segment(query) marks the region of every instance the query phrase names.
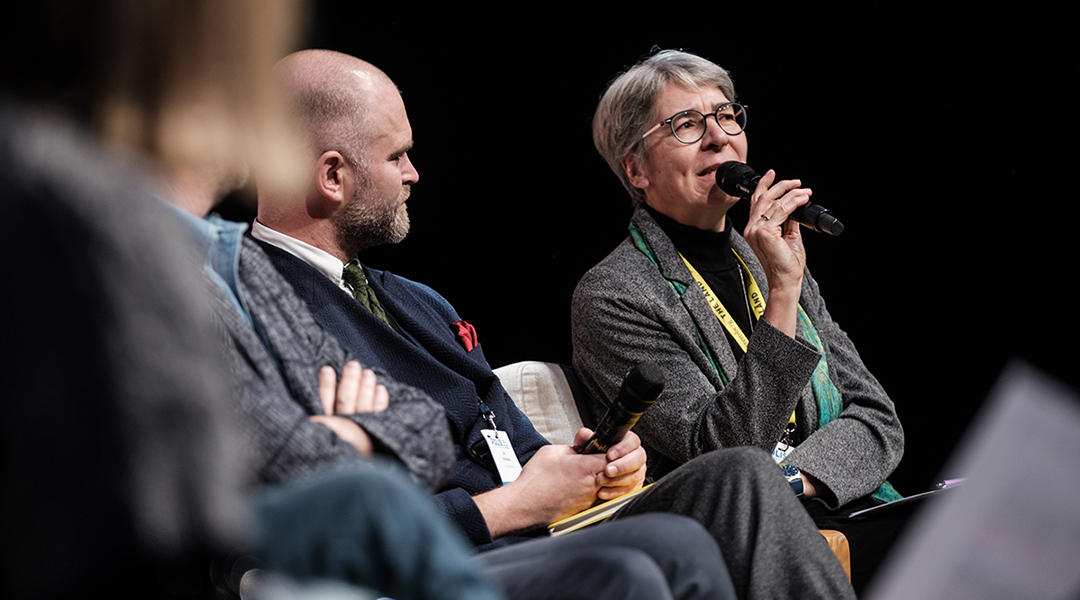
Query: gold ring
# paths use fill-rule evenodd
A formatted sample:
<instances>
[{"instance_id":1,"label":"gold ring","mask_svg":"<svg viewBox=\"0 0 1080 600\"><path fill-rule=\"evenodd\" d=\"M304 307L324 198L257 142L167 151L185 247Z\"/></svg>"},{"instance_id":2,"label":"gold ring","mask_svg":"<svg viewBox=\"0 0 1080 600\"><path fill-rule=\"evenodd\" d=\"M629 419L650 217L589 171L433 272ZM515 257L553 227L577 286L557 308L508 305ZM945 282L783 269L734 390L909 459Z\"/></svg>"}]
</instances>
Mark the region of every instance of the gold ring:
<instances>
[{"instance_id":1,"label":"gold ring","mask_svg":"<svg viewBox=\"0 0 1080 600\"><path fill-rule=\"evenodd\" d=\"M764 215L761 215L761 218L767 221L771 220L770 219L770 217L766 215L762 214Z\"/></svg>"}]
</instances>

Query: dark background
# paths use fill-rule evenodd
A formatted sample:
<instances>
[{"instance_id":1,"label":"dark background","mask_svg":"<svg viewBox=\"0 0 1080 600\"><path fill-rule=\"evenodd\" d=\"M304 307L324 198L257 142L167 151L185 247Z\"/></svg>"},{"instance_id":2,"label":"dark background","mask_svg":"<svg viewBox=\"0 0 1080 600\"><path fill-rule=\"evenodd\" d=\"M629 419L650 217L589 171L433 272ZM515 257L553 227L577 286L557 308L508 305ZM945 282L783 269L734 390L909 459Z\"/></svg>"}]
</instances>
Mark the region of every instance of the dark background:
<instances>
[{"instance_id":1,"label":"dark background","mask_svg":"<svg viewBox=\"0 0 1080 600\"><path fill-rule=\"evenodd\" d=\"M894 400L907 435L907 454L892 480L903 493L919 492L931 483L1007 360L1019 356L1076 386L1080 383L1074 343L1078 333L1074 160L1078 130L1074 107L1080 59L1063 13L1009 14L981 10L917 11L907 4L883 2L830 10L745 9L653 3L646 11L617 3L605 8L420 9L419 5L375 8L329 0L316 3L307 46L334 49L366 59L385 71L401 88L417 143L410 155L421 176L409 202L412 230L398 246L370 250L361 257L368 264L428 284L445 296L475 328L493 367L525 359L570 363L569 301L578 278L625 237L630 210L627 194L591 145L591 115L609 79L656 46L687 49L731 71L740 100L749 106L750 164L760 172L773 167L782 178L800 178L847 226L838 239L803 231L809 264L835 317ZM745 226L746 206L732 210L736 228Z\"/></svg>"}]
</instances>

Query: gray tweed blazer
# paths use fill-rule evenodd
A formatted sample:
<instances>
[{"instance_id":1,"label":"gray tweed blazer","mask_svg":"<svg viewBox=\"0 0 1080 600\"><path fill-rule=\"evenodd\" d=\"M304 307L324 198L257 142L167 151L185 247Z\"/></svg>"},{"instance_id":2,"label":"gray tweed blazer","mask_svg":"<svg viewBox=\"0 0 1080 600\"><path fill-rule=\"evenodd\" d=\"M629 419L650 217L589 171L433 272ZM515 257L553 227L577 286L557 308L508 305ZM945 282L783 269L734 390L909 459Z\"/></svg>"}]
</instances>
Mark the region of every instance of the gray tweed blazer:
<instances>
[{"instance_id":1,"label":"gray tweed blazer","mask_svg":"<svg viewBox=\"0 0 1080 600\"><path fill-rule=\"evenodd\" d=\"M215 310L228 338L228 365L237 383L240 412L250 439L257 478L264 482L274 482L316 470L330 463L362 459L361 455L328 428L310 421L308 416L323 413L318 393L317 372L325 364L339 371L350 358L334 337L315 323L309 311L254 241L245 237L240 257L240 287L249 311L274 352L272 357L256 332L217 287L210 284ZM444 409L423 392L390 379L386 373L378 369L379 382L388 388L391 403L387 411L349 415L373 438L377 451L397 457L415 477L434 490L444 484L453 467L454 453Z\"/></svg>"},{"instance_id":2,"label":"gray tweed blazer","mask_svg":"<svg viewBox=\"0 0 1080 600\"><path fill-rule=\"evenodd\" d=\"M746 356L736 363L723 330L669 239L644 209L638 209L633 217L655 253L659 269L628 238L580 280L572 301L573 365L593 398L594 412L600 415L617 395L623 377L638 361L655 360L666 372L666 390L660 399L645 413L635 428L650 454L649 472L656 477L699 455L718 448L751 445L771 451L779 439L795 406L801 403L805 417L798 425L803 441L784 461L817 478L833 493L822 498L832 509L873 492L896 467L903 453L904 436L892 401L863 363L852 342L829 315L814 279L806 272L800 302L817 329L825 348L832 380L842 394L844 407L840 417L819 430L816 405L809 382L820 355L807 340L790 338L761 319L753 330ZM764 295L768 297L767 279L751 248L738 233L732 232L732 246L747 264ZM725 387L699 345L694 326L695 321L729 381ZM665 280L676 280L689 287L680 300Z\"/></svg>"}]
</instances>

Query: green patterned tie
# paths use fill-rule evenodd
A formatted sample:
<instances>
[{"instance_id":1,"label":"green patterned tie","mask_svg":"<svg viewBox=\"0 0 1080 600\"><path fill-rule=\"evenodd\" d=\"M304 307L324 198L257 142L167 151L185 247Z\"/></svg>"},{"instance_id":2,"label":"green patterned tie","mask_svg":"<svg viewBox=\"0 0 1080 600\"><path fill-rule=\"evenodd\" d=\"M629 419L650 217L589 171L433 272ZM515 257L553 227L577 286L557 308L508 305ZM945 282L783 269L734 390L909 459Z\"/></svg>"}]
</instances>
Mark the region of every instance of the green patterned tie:
<instances>
[{"instance_id":1,"label":"green patterned tie","mask_svg":"<svg viewBox=\"0 0 1080 600\"><path fill-rule=\"evenodd\" d=\"M389 321L374 292L368 283L365 273L356 261L351 261L344 267L342 278L353 289L353 296L358 302L375 316L389 325Z\"/></svg>"}]
</instances>

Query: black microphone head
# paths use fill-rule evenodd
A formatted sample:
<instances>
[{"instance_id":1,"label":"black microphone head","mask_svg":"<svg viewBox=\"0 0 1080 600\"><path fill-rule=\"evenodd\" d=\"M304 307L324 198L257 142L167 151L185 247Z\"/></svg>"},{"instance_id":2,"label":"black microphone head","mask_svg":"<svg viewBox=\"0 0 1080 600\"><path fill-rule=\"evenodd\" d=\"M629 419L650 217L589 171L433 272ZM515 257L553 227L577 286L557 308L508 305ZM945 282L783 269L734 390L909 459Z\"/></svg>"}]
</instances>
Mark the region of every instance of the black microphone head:
<instances>
[{"instance_id":1,"label":"black microphone head","mask_svg":"<svg viewBox=\"0 0 1080 600\"><path fill-rule=\"evenodd\" d=\"M620 398L628 396L636 403L640 403L640 407L626 407L633 412L642 412L658 398L664 389L664 372L656 363L649 361L637 364L628 374L623 383L623 389L627 394L620 394Z\"/></svg>"},{"instance_id":2,"label":"black microphone head","mask_svg":"<svg viewBox=\"0 0 1080 600\"><path fill-rule=\"evenodd\" d=\"M752 168L745 164L737 161L728 161L721 164L715 174L716 184L721 190L730 195L745 199L749 199L759 178Z\"/></svg>"},{"instance_id":3,"label":"black microphone head","mask_svg":"<svg viewBox=\"0 0 1080 600\"><path fill-rule=\"evenodd\" d=\"M840 235L845 226L830 213L826 212L821 215L818 219L818 226L820 230L831 235L836 236Z\"/></svg>"}]
</instances>

